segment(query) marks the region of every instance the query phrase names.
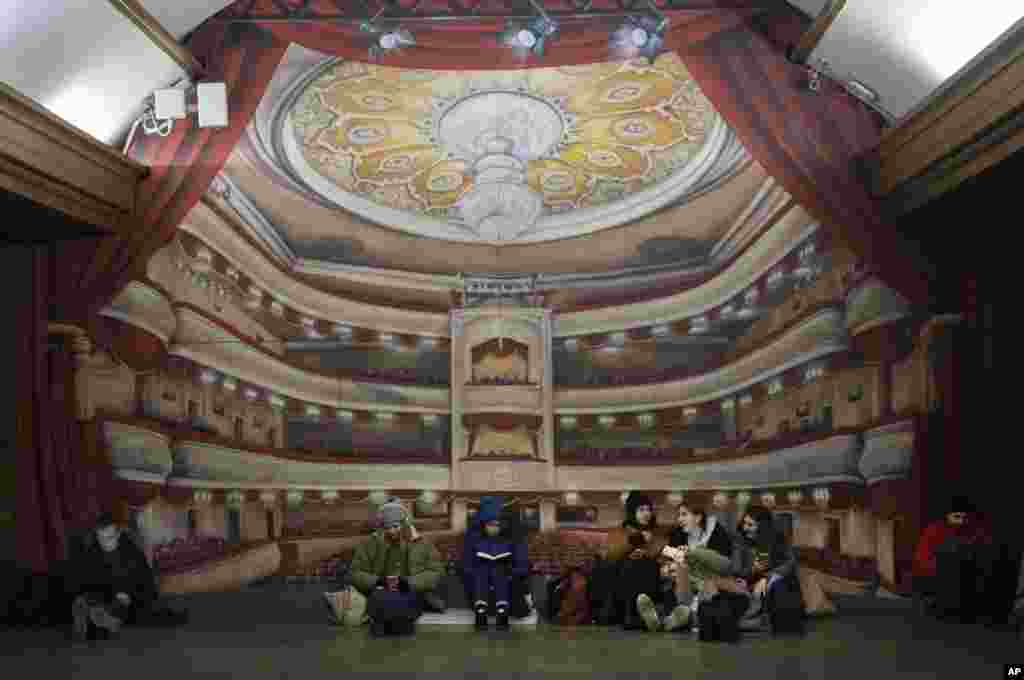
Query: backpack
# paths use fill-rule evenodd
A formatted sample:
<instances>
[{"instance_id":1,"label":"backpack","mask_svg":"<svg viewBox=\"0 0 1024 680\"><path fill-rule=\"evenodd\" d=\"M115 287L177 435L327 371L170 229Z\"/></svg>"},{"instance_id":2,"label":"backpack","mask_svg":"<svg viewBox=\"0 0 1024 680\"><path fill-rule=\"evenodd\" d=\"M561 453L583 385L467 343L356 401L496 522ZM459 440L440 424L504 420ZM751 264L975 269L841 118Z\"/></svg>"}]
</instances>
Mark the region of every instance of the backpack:
<instances>
[{"instance_id":1,"label":"backpack","mask_svg":"<svg viewBox=\"0 0 1024 680\"><path fill-rule=\"evenodd\" d=\"M546 584L546 599L543 613L545 618L551 622L555 622L558 616L562 601L568 586L567 578L564 575L559 577L550 579Z\"/></svg>"},{"instance_id":2,"label":"backpack","mask_svg":"<svg viewBox=\"0 0 1024 680\"><path fill-rule=\"evenodd\" d=\"M698 609L699 640L707 642L737 642L740 637L739 625L734 608L726 597L719 595L701 603Z\"/></svg>"},{"instance_id":3,"label":"backpack","mask_svg":"<svg viewBox=\"0 0 1024 680\"><path fill-rule=\"evenodd\" d=\"M794 588L781 584L779 588L772 589L771 600L768 604L768 612L772 634L803 634L805 630L805 608L800 587Z\"/></svg>"},{"instance_id":4,"label":"backpack","mask_svg":"<svg viewBox=\"0 0 1024 680\"><path fill-rule=\"evenodd\" d=\"M558 614L558 624L568 626L591 624L591 612L589 603L588 590L589 581L586 575L581 569L572 567L565 578L564 592Z\"/></svg>"},{"instance_id":5,"label":"backpack","mask_svg":"<svg viewBox=\"0 0 1024 680\"><path fill-rule=\"evenodd\" d=\"M545 615L548 621L562 625L579 625L586 624L591 622L589 594L589 579L582 569L575 567L568 569L559 577L548 582L546 587L547 593L547 599L545 609Z\"/></svg>"}]
</instances>

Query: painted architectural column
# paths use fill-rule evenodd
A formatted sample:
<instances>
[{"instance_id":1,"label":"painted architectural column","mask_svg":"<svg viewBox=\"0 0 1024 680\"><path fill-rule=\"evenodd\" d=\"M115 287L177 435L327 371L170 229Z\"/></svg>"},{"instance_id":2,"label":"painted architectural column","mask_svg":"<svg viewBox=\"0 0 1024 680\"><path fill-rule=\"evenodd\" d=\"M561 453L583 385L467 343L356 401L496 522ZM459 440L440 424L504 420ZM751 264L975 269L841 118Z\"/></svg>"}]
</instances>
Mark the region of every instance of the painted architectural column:
<instances>
[{"instance_id":1,"label":"painted architectural column","mask_svg":"<svg viewBox=\"0 0 1024 680\"><path fill-rule=\"evenodd\" d=\"M540 453L542 459L548 460L548 483L550 488L555 488L556 484L555 453L555 423L554 412L553 361L552 315L550 309L544 309L542 320L542 350L544 354L543 395L542 397L543 421L542 444Z\"/></svg>"},{"instance_id":2,"label":"painted architectural column","mask_svg":"<svg viewBox=\"0 0 1024 680\"><path fill-rule=\"evenodd\" d=\"M461 533L466 531L468 523L468 505L465 500L453 499L450 502L449 508L452 532Z\"/></svg>"},{"instance_id":3,"label":"painted architectural column","mask_svg":"<svg viewBox=\"0 0 1024 680\"><path fill-rule=\"evenodd\" d=\"M465 313L461 308L450 311L450 367L450 488L457 489L461 485L459 460L467 455L467 440L463 422L463 405L464 386L468 368L465 364L462 337L465 326ZM463 523L465 519L463 511Z\"/></svg>"},{"instance_id":4,"label":"painted architectural column","mask_svg":"<svg viewBox=\"0 0 1024 680\"><path fill-rule=\"evenodd\" d=\"M540 531L544 532L549 531L554 531L556 528L556 519L557 503L553 500L541 500L539 504L540 520Z\"/></svg>"}]
</instances>

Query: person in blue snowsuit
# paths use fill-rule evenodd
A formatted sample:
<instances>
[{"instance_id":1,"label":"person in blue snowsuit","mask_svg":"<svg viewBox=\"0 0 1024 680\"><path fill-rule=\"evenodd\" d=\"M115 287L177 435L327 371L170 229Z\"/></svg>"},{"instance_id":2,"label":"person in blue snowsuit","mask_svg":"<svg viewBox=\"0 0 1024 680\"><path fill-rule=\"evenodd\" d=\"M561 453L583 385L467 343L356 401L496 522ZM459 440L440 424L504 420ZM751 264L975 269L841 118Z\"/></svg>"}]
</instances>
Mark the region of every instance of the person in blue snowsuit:
<instances>
[{"instance_id":1,"label":"person in blue snowsuit","mask_svg":"<svg viewBox=\"0 0 1024 680\"><path fill-rule=\"evenodd\" d=\"M499 630L509 630L509 601L512 578L525 578L528 574L527 543L503 526L500 517L504 503L502 497L496 496L481 497L480 509L466 533L463 554L463 569L472 588L477 629L486 629L488 625L490 590L494 590L496 625ZM480 554L498 558L490 559Z\"/></svg>"}]
</instances>

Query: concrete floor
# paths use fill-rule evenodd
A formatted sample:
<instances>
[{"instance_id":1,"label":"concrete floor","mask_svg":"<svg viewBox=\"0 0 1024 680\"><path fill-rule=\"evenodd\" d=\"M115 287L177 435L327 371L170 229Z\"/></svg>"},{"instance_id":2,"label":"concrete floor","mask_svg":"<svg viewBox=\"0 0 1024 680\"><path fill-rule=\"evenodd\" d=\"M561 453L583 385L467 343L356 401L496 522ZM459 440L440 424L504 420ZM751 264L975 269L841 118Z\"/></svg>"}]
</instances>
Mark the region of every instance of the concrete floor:
<instances>
[{"instance_id":1,"label":"concrete floor","mask_svg":"<svg viewBox=\"0 0 1024 680\"><path fill-rule=\"evenodd\" d=\"M195 595L177 600L191 610L192 622L178 630L126 629L119 640L73 646L59 630L3 630L0 637L4 677L160 680L194 676L262 678L337 678L339 672L391 672L423 675L508 677L565 672L585 674L589 677L702 678L774 677L879 680L886 678L966 678L973 680L1000 677L1003 664L1024 661L1024 645L1014 633L989 631L978 625L949 624L915 618L906 602L876 599L839 599L837 616L811 621L805 638L773 638L763 635L748 636L737 645L700 643L690 634L652 634L594 627L563 629L541 623L536 629L480 634L458 626L421 626L414 638L371 639L366 629L348 630L327 626L320 586L265 586L236 592Z\"/></svg>"}]
</instances>

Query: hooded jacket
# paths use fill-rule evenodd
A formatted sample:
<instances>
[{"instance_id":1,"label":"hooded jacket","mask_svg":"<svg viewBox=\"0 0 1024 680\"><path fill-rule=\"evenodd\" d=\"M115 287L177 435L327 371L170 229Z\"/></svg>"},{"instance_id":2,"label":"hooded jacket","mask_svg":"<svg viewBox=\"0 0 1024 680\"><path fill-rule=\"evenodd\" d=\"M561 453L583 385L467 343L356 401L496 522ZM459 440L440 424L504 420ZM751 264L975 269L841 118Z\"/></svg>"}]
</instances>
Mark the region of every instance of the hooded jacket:
<instances>
[{"instance_id":1,"label":"hooded jacket","mask_svg":"<svg viewBox=\"0 0 1024 680\"><path fill-rule=\"evenodd\" d=\"M526 541L508 526L503 524L501 532L495 537L487 536L483 526L486 522L500 518L504 505L504 499L499 496L482 497L480 509L467 530L463 546L462 563L464 573L471 574L486 561L477 556L477 551L493 555L505 552L511 552L510 573L514 576L526 576L529 571L527 548Z\"/></svg>"},{"instance_id":2,"label":"hooded jacket","mask_svg":"<svg viewBox=\"0 0 1024 680\"><path fill-rule=\"evenodd\" d=\"M912 574L919 577L926 577L935 576L937 567L936 554L939 547L949 539L955 539L967 543L985 542L989 540L989 532L982 522L978 521L974 516L970 516L967 522L961 527L950 526L945 519L938 520L927 526L923 532L913 555Z\"/></svg>"},{"instance_id":3,"label":"hooded jacket","mask_svg":"<svg viewBox=\"0 0 1024 680\"><path fill-rule=\"evenodd\" d=\"M374 588L379 578L390 575L386 573L391 551L398 551L397 557L401 565L399 576L407 580L412 591L418 593L429 591L435 588L443 575L443 565L437 547L425 540L410 541L403 540L397 544L392 544L385 538L382 530L378 530L365 541L356 547L351 565L351 579L356 588L368 595Z\"/></svg>"}]
</instances>

